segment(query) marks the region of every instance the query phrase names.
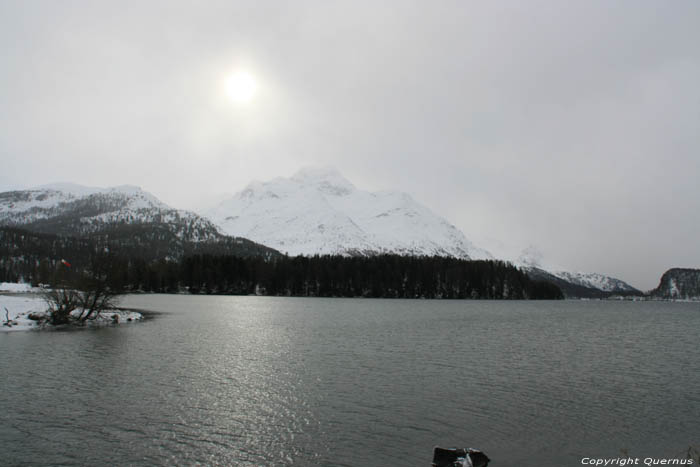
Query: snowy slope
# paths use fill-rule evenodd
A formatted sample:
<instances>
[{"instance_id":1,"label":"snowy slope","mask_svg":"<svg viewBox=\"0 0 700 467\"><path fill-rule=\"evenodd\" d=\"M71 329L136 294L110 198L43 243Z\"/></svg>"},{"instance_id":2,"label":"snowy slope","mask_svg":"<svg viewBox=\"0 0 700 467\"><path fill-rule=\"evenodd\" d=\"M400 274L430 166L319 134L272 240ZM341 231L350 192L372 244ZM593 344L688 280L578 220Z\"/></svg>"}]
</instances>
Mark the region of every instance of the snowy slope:
<instances>
[{"instance_id":1,"label":"snowy slope","mask_svg":"<svg viewBox=\"0 0 700 467\"><path fill-rule=\"evenodd\" d=\"M607 292L640 292L635 288L619 279L597 273L578 272L558 271L548 271L553 275L574 284L580 285L586 287L598 289Z\"/></svg>"},{"instance_id":2,"label":"snowy slope","mask_svg":"<svg viewBox=\"0 0 700 467\"><path fill-rule=\"evenodd\" d=\"M34 189L36 190L13 191L0 193L0 222L7 223L24 223L46 218L50 215L49 211L55 209L62 203L66 203L76 200L76 196L68 192L59 191L51 189Z\"/></svg>"},{"instance_id":3,"label":"snowy slope","mask_svg":"<svg viewBox=\"0 0 700 467\"><path fill-rule=\"evenodd\" d=\"M180 237L192 241L206 241L221 235L216 226L207 220L191 212L172 209L152 195L135 186L127 185L109 188L94 188L71 184L54 184L27 190L0 193L0 225L29 227L33 230L61 234L84 234L101 231L106 227L120 223L135 224L147 224L156 223L167 226Z\"/></svg>"},{"instance_id":4,"label":"snowy slope","mask_svg":"<svg viewBox=\"0 0 700 467\"><path fill-rule=\"evenodd\" d=\"M544 264L542 253L535 246L528 246L513 263L527 272L535 270L543 271L568 283L587 288L596 289L605 292L640 292L635 288L619 279L597 273L577 272L570 272L558 267Z\"/></svg>"},{"instance_id":5,"label":"snowy slope","mask_svg":"<svg viewBox=\"0 0 700 467\"><path fill-rule=\"evenodd\" d=\"M487 251L477 248L454 226L411 198L408 194L393 192L369 192L358 189L333 168L303 169L290 178L278 178L265 182L253 182L240 192L205 213L226 233L245 237L292 255L337 254L345 255L387 253L407 255L435 255L477 259L493 258Z\"/></svg>"},{"instance_id":6,"label":"snowy slope","mask_svg":"<svg viewBox=\"0 0 700 467\"><path fill-rule=\"evenodd\" d=\"M75 206L70 203L93 199L96 203L100 203L104 206L114 205L125 211L150 210L169 210L170 208L152 195L142 190L138 187L127 185L109 188L99 188L87 187L74 184L61 183L37 187L33 189L0 193L0 221L27 223L37 220L50 218L68 211Z\"/></svg>"}]
</instances>

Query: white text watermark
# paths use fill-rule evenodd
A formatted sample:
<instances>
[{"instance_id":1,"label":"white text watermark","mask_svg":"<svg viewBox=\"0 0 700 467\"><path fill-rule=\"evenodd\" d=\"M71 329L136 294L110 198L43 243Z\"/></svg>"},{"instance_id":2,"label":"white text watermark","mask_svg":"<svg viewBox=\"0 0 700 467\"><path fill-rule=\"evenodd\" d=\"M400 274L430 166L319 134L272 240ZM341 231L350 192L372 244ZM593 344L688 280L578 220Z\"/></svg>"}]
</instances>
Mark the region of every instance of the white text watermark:
<instances>
[{"instance_id":1,"label":"white text watermark","mask_svg":"<svg viewBox=\"0 0 700 467\"><path fill-rule=\"evenodd\" d=\"M677 458L661 458L647 457L643 458L635 457L596 458L594 457L585 457L581 459L581 464L599 467L609 467L607 466L621 467L634 465L657 466L666 466L681 465L686 466L691 465L695 465L694 459L688 458L683 459Z\"/></svg>"}]
</instances>

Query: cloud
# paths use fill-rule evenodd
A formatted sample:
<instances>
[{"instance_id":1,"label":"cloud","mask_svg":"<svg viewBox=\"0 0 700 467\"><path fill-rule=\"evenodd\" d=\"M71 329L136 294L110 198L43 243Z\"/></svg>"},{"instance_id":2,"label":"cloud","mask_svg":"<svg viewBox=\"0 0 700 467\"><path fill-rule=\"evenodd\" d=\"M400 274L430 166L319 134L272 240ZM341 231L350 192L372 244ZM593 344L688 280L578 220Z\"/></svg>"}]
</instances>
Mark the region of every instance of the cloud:
<instances>
[{"instance_id":1,"label":"cloud","mask_svg":"<svg viewBox=\"0 0 700 467\"><path fill-rule=\"evenodd\" d=\"M700 266L700 194L697 187L700 109L699 4L693 1L561 2L414 2L388 3L366 2L122 2L118 3L28 1L0 3L0 45L4 67L0 79L0 189L66 180L92 185L139 184L175 206L192 207L221 193L240 190L249 180L288 175L305 165L335 165L361 188L405 190L457 224L473 240L514 247L536 244L550 261L571 268L612 274L649 289L668 266ZM235 68L247 69L260 81L255 103L244 112L226 101L220 82Z\"/></svg>"}]
</instances>

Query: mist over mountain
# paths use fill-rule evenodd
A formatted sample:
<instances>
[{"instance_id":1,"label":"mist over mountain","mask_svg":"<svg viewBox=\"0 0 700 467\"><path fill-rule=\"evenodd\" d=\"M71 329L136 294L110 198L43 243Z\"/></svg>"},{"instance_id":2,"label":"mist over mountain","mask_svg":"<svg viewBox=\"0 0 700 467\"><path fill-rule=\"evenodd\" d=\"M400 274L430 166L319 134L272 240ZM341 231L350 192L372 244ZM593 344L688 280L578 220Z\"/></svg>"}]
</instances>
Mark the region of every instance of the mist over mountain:
<instances>
[{"instance_id":1,"label":"mist over mountain","mask_svg":"<svg viewBox=\"0 0 700 467\"><path fill-rule=\"evenodd\" d=\"M520 268L533 278L557 284L567 297L600 298L616 294L629 295L642 295L641 291L619 279L602 274L585 272L571 272L559 267L546 263L544 256L536 246L530 245L523 250L513 264Z\"/></svg>"},{"instance_id":2,"label":"mist over mountain","mask_svg":"<svg viewBox=\"0 0 700 467\"><path fill-rule=\"evenodd\" d=\"M292 256L305 255L371 256L385 254L448 257L463 259L495 259L491 253L473 244L459 229L405 193L392 191L369 192L359 189L333 168L304 168L290 177L251 182L241 191L199 214L189 211L173 209L148 192L131 185L107 188L90 187L68 183L46 185L31 189L0 193L0 226L18 227L39 233L90 238L103 245L118 246L147 259L169 258L176 260L188 254L197 253L248 255L277 255L278 251ZM557 284L567 297L603 297L615 294L642 294L638 290L622 280L597 273L573 272L546 263L542 253L534 246L530 246L511 262L534 279Z\"/></svg>"},{"instance_id":3,"label":"mist over mountain","mask_svg":"<svg viewBox=\"0 0 700 467\"><path fill-rule=\"evenodd\" d=\"M104 189L62 184L0 194L0 281L25 281L34 284L53 284L67 257L70 271L85 271L96 257L110 266L109 283L114 289L131 291L321 296L408 298L557 299L563 296L558 286L528 278L522 271L501 261L473 261L459 250L461 258L442 250L408 251L384 253L376 250L330 252L317 255L284 256L275 250L243 238L228 236L209 220L191 212L174 210L138 187L128 186ZM394 203L397 199L409 219L407 228L415 228L418 239L433 227L431 213L404 195L387 194L379 198L384 209L397 209ZM294 181L328 196L347 196L355 191L354 187L334 174L303 173ZM448 232L460 241L459 231L447 225ZM266 189L265 196L274 198L278 194ZM413 218L420 214L424 217L418 224ZM436 225L444 230L446 223L442 221Z\"/></svg>"},{"instance_id":4,"label":"mist over mountain","mask_svg":"<svg viewBox=\"0 0 700 467\"><path fill-rule=\"evenodd\" d=\"M226 233L245 237L292 255L336 254L347 255L367 255L387 253L414 256L446 256L468 259L493 259L494 255L484 249L474 245L465 235L450 223L416 201L408 194L390 191L372 192L360 190L333 168L305 168L288 178L278 178L265 182L252 182L243 190L204 213ZM535 278L558 283L569 297L599 297L617 293L642 293L624 281L597 273L573 272L544 264L542 254L535 246L525 249L513 263Z\"/></svg>"}]
</instances>

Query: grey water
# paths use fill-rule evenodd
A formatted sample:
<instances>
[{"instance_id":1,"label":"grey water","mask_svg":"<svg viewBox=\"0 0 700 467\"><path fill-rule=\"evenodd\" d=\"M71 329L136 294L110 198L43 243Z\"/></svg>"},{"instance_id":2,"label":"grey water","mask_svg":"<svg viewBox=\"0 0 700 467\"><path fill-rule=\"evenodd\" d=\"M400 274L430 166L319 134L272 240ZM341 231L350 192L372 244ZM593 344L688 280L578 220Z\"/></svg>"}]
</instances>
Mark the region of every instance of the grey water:
<instances>
[{"instance_id":1,"label":"grey water","mask_svg":"<svg viewBox=\"0 0 700 467\"><path fill-rule=\"evenodd\" d=\"M76 331L0 333L0 465L71 465L430 466L433 446L476 447L489 454L493 466L576 466L585 457L620 457L622 449L636 457L682 458L690 445L700 446L700 303L573 301L540 302L337 299L156 295L131 295L122 304L155 312L145 322Z\"/></svg>"}]
</instances>

